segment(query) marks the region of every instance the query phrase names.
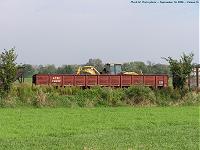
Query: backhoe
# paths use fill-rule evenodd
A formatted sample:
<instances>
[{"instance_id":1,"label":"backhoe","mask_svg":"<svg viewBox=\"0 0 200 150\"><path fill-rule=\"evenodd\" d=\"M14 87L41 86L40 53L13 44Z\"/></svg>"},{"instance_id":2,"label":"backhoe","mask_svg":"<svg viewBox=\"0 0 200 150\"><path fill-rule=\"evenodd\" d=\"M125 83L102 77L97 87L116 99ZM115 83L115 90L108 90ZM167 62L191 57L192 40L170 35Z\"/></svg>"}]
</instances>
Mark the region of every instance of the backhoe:
<instances>
[{"instance_id":1,"label":"backhoe","mask_svg":"<svg viewBox=\"0 0 200 150\"><path fill-rule=\"evenodd\" d=\"M104 69L100 72L93 66L87 66L79 67L76 73L78 75L82 74L95 75L105 74L116 75L124 74L127 75L142 75L142 73L139 74L135 72L126 72L122 71L122 65L120 64L115 64L107 63L106 65L105 63Z\"/></svg>"}]
</instances>

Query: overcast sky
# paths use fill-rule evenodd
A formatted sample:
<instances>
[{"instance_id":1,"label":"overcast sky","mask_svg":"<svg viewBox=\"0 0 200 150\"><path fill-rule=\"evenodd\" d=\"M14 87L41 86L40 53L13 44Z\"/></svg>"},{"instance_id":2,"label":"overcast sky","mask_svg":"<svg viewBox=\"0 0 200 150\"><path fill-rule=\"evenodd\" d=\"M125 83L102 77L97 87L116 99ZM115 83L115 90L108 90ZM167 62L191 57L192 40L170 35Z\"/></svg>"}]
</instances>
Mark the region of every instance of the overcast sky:
<instances>
[{"instance_id":1,"label":"overcast sky","mask_svg":"<svg viewBox=\"0 0 200 150\"><path fill-rule=\"evenodd\" d=\"M54 64L58 65L65 64L79 64L87 62L89 58L99 58L106 62L119 63L131 61L151 61L157 63L161 63L166 62L160 58L163 57L172 56L177 59L183 52L187 53L191 52L195 53L195 62L199 62L199 4L134 4L127 0L0 0L0 51L11 48L15 45L18 56L18 62L32 64Z\"/></svg>"}]
</instances>

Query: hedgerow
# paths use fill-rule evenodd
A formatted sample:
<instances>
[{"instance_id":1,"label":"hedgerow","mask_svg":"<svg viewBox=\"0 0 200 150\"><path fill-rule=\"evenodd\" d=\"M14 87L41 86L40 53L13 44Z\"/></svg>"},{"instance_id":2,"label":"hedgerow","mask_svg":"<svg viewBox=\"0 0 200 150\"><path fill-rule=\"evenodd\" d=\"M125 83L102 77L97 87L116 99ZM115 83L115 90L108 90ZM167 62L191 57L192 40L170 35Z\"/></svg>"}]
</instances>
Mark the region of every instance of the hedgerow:
<instances>
[{"instance_id":1,"label":"hedgerow","mask_svg":"<svg viewBox=\"0 0 200 150\"><path fill-rule=\"evenodd\" d=\"M133 86L126 88L121 88L99 87L99 86L86 89L82 89L79 87L64 87L42 86L33 86L33 87L29 84L23 83L25 84L21 84L13 86L10 92L6 97L0 98L0 107L16 107L20 106L41 107L102 107L106 107L110 106L114 107L119 106L158 106L181 105L200 105L200 94L193 92L185 91L184 95L178 90L176 90L170 87L161 89L150 89L149 87L139 86Z\"/></svg>"}]
</instances>

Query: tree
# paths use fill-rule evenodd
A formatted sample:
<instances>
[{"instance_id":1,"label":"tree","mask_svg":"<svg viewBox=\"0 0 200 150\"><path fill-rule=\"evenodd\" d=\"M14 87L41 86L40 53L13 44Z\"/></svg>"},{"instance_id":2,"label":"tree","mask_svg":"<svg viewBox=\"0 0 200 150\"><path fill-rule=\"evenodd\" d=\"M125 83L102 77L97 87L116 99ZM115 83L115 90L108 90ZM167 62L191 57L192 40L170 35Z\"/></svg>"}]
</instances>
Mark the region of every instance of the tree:
<instances>
[{"instance_id":1,"label":"tree","mask_svg":"<svg viewBox=\"0 0 200 150\"><path fill-rule=\"evenodd\" d=\"M184 88L186 81L188 77L192 71L193 67L192 63L194 54L192 53L191 53L188 55L187 56L184 52L182 56L181 56L180 60L173 59L172 57L164 58L168 63L169 61L170 67L169 65L170 69L171 73L172 71L173 83L173 87L176 89L177 88L182 90Z\"/></svg>"},{"instance_id":2,"label":"tree","mask_svg":"<svg viewBox=\"0 0 200 150\"><path fill-rule=\"evenodd\" d=\"M25 64L21 66L24 68L24 77L27 78L25 77L30 77L34 74L36 73L35 67L34 69L33 66L29 64Z\"/></svg>"},{"instance_id":3,"label":"tree","mask_svg":"<svg viewBox=\"0 0 200 150\"><path fill-rule=\"evenodd\" d=\"M57 73L62 74L74 74L77 67L75 66L77 65L65 65L61 67L58 67L57 72Z\"/></svg>"},{"instance_id":4,"label":"tree","mask_svg":"<svg viewBox=\"0 0 200 150\"><path fill-rule=\"evenodd\" d=\"M1 81L0 86L0 88L1 92L6 93L8 93L10 91L12 84L15 80L17 70L16 61L15 63L17 56L15 52L14 48L10 49L12 50L3 50L5 51L0 54L0 83Z\"/></svg>"},{"instance_id":5,"label":"tree","mask_svg":"<svg viewBox=\"0 0 200 150\"><path fill-rule=\"evenodd\" d=\"M55 65L48 65L44 66L40 65L38 69L38 72L44 74L51 74L56 73L57 70L56 69Z\"/></svg>"},{"instance_id":6,"label":"tree","mask_svg":"<svg viewBox=\"0 0 200 150\"><path fill-rule=\"evenodd\" d=\"M89 61L85 64L88 66L93 66L100 72L103 70L104 66L104 64L103 64L101 59L89 59Z\"/></svg>"},{"instance_id":7,"label":"tree","mask_svg":"<svg viewBox=\"0 0 200 150\"><path fill-rule=\"evenodd\" d=\"M147 64L147 71L148 69L147 73L150 74L170 74L170 70L168 65L162 64L155 64L150 61L148 61Z\"/></svg>"},{"instance_id":8,"label":"tree","mask_svg":"<svg viewBox=\"0 0 200 150\"><path fill-rule=\"evenodd\" d=\"M132 72L133 71L137 73L142 73L140 72L147 73L147 67L144 62L136 61L135 62L131 62L122 64L122 70L128 72Z\"/></svg>"},{"instance_id":9,"label":"tree","mask_svg":"<svg viewBox=\"0 0 200 150\"><path fill-rule=\"evenodd\" d=\"M136 61L134 62L135 68L139 74L141 72L145 74L146 72L147 74L147 67L144 62L138 61Z\"/></svg>"},{"instance_id":10,"label":"tree","mask_svg":"<svg viewBox=\"0 0 200 150\"><path fill-rule=\"evenodd\" d=\"M137 72L137 70L135 68L134 62L125 62L127 63L123 63L122 66L122 70L128 72L134 71Z\"/></svg>"}]
</instances>

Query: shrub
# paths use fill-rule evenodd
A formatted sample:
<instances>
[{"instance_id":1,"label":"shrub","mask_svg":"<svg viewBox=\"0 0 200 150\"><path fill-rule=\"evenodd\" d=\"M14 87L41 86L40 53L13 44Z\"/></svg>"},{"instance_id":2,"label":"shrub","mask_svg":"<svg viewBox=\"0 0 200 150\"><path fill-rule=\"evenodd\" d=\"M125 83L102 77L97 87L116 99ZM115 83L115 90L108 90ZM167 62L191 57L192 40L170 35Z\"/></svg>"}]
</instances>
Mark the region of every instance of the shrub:
<instances>
[{"instance_id":1,"label":"shrub","mask_svg":"<svg viewBox=\"0 0 200 150\"><path fill-rule=\"evenodd\" d=\"M13 48L9 50L3 50L5 51L0 54L0 80L1 84L0 85L0 89L1 95L0 95L1 97L5 96L6 97L9 93L12 87L13 81L15 81L15 77L17 72L16 60L17 56L15 52L14 48Z\"/></svg>"},{"instance_id":2,"label":"shrub","mask_svg":"<svg viewBox=\"0 0 200 150\"><path fill-rule=\"evenodd\" d=\"M34 102L35 106L40 107L46 106L48 104L46 92L45 94L42 90L42 89L36 92L36 96L35 103Z\"/></svg>"},{"instance_id":3,"label":"shrub","mask_svg":"<svg viewBox=\"0 0 200 150\"><path fill-rule=\"evenodd\" d=\"M170 71L172 72L173 82L173 86L176 90L176 88L180 90L182 90L185 86L186 81L188 76L189 76L192 71L193 67L192 63L194 54L192 53L188 55L187 56L184 52L183 54L179 60L173 59L172 57L164 58L170 65L169 68L170 66Z\"/></svg>"},{"instance_id":4,"label":"shrub","mask_svg":"<svg viewBox=\"0 0 200 150\"><path fill-rule=\"evenodd\" d=\"M175 104L180 105L188 105L186 106L195 105L199 105L200 103L200 93L192 92L187 93L181 100L180 100Z\"/></svg>"},{"instance_id":5,"label":"shrub","mask_svg":"<svg viewBox=\"0 0 200 150\"><path fill-rule=\"evenodd\" d=\"M90 89L80 90L75 94L74 98L77 102L78 105L82 107L91 107L96 106L100 103L104 101L101 98L101 94L102 90L101 92L102 89L99 87L94 87Z\"/></svg>"},{"instance_id":6,"label":"shrub","mask_svg":"<svg viewBox=\"0 0 200 150\"><path fill-rule=\"evenodd\" d=\"M24 84L19 85L18 87L17 85L13 91L17 91L16 92L18 99L18 101L22 103L23 104L28 104L32 105L34 100L35 100L35 93L32 89L30 85L24 83Z\"/></svg>"},{"instance_id":7,"label":"shrub","mask_svg":"<svg viewBox=\"0 0 200 150\"><path fill-rule=\"evenodd\" d=\"M125 90L125 100L126 100L128 104L133 105L145 105L154 104L154 103L156 99L156 97L154 93L149 87L139 86L132 86L126 89Z\"/></svg>"},{"instance_id":8,"label":"shrub","mask_svg":"<svg viewBox=\"0 0 200 150\"><path fill-rule=\"evenodd\" d=\"M59 93L59 94L64 95L74 95L82 89L79 87L71 86L73 87L58 87L57 90Z\"/></svg>"},{"instance_id":9,"label":"shrub","mask_svg":"<svg viewBox=\"0 0 200 150\"><path fill-rule=\"evenodd\" d=\"M58 88L51 86L33 86L33 87L29 84L18 84L13 86L11 90L7 96L0 99L0 107L10 107L23 106L46 107L83 107L114 106L133 105L137 106L156 105L160 106L181 105L200 105L200 94L198 94L193 92L189 92L186 90L183 95L183 90L176 90L171 87L166 88L162 89L155 89L153 90L148 87L140 86L134 86L124 89L120 88L100 87L93 87L84 90L78 87L67 87L63 88L59 87Z\"/></svg>"},{"instance_id":10,"label":"shrub","mask_svg":"<svg viewBox=\"0 0 200 150\"><path fill-rule=\"evenodd\" d=\"M123 102L124 94L124 90L119 88L118 89L108 88L102 88L101 98L106 101L108 106L119 106L124 105Z\"/></svg>"},{"instance_id":11,"label":"shrub","mask_svg":"<svg viewBox=\"0 0 200 150\"><path fill-rule=\"evenodd\" d=\"M16 104L17 102L15 98L9 95L5 95L7 96L3 98L0 97L0 107L7 107L12 108L16 107Z\"/></svg>"},{"instance_id":12,"label":"shrub","mask_svg":"<svg viewBox=\"0 0 200 150\"><path fill-rule=\"evenodd\" d=\"M176 89L171 88L173 87L169 87L167 88L159 89L155 89L154 92L156 97L156 101L157 105L163 106L167 106L171 104L180 99L181 99L181 97L180 90Z\"/></svg>"},{"instance_id":13,"label":"shrub","mask_svg":"<svg viewBox=\"0 0 200 150\"><path fill-rule=\"evenodd\" d=\"M98 87L93 87L89 89L81 90L77 93L75 95L74 99L77 100L77 104L82 107L87 106L85 107L103 106L118 106L123 105L123 101L124 93L123 89L116 89L105 87L100 87L96 86Z\"/></svg>"},{"instance_id":14,"label":"shrub","mask_svg":"<svg viewBox=\"0 0 200 150\"><path fill-rule=\"evenodd\" d=\"M64 95L60 95L57 93L50 93L47 95L47 99L50 103L52 108L53 107L77 107L77 103L73 97L72 96Z\"/></svg>"}]
</instances>

